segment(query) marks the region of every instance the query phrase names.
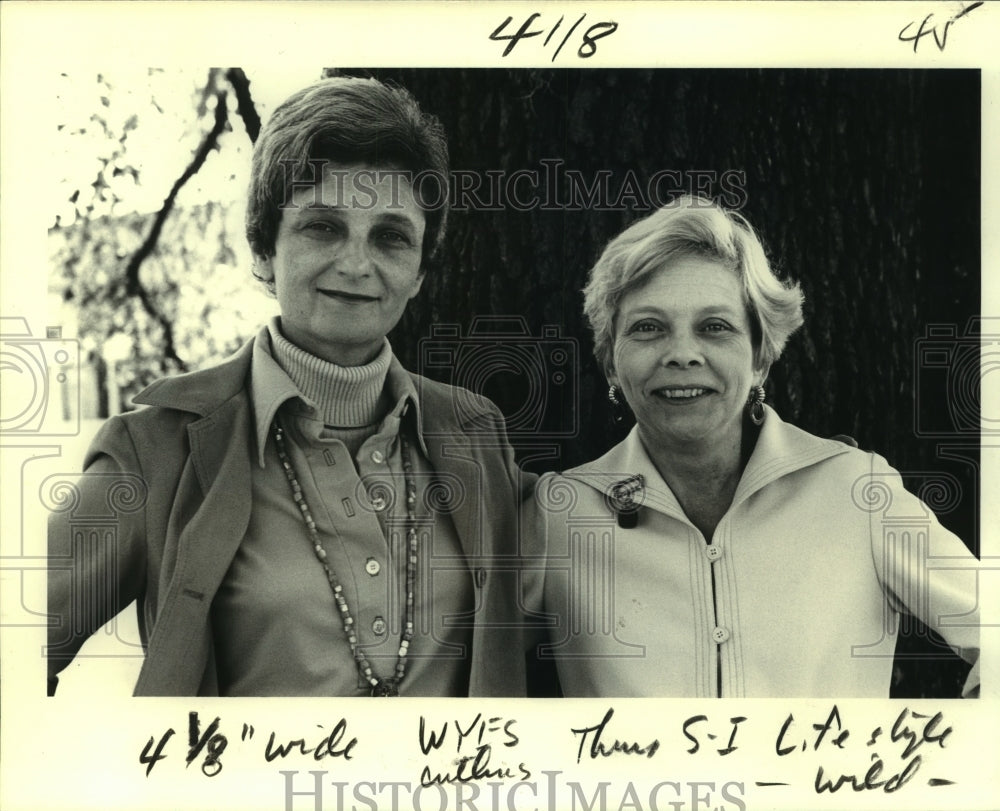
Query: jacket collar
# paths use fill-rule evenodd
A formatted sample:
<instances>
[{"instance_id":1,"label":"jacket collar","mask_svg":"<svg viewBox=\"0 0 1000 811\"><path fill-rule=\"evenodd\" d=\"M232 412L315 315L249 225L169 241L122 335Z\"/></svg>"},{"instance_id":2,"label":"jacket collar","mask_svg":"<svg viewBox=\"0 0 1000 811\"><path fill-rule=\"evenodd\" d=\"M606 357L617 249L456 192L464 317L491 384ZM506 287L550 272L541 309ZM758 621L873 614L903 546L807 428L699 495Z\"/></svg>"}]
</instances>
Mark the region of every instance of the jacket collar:
<instances>
[{"instance_id":1,"label":"jacket collar","mask_svg":"<svg viewBox=\"0 0 1000 811\"><path fill-rule=\"evenodd\" d=\"M772 482L786 475L806 468L825 460L852 451L851 447L838 440L818 437L783 421L773 409L765 405L766 417L755 448L741 479L734 497L734 504L738 503Z\"/></svg>"},{"instance_id":2,"label":"jacket collar","mask_svg":"<svg viewBox=\"0 0 1000 811\"><path fill-rule=\"evenodd\" d=\"M211 368L156 381L132 399L136 404L156 406L189 412L201 417L188 427L192 442L192 459L204 492L208 492L217 481L224 480L231 491L238 494L244 509L249 511L251 443L233 441L234 436L253 434L252 407L248 384L255 340L251 340L230 358ZM433 469L441 474L450 474L460 485L476 482L482 473L479 447L496 448L497 438L504 433L500 415L487 401L469 391L445 385L408 372L419 407L412 416ZM466 555L471 558L481 555L483 527L479 499L465 498L451 515Z\"/></svg>"},{"instance_id":3,"label":"jacket collar","mask_svg":"<svg viewBox=\"0 0 1000 811\"><path fill-rule=\"evenodd\" d=\"M259 369L259 361L253 358L262 351L257 343L268 338L265 326L255 338L248 341L234 354L216 366L155 381L132 399L135 404L161 407L184 411L205 417L215 412L231 399L246 392L249 396L253 389L248 381L253 370ZM400 407L398 400L405 399L414 412L413 417L420 445L425 455L430 455L424 434L452 438L482 418L485 409L480 406L478 396L462 391L467 397L441 396L443 388L426 378L407 372L394 356L386 379L393 384L394 409ZM299 394L289 379L289 390L280 392L271 402L258 404L268 410L270 414L261 414L267 427L281 403ZM262 420L254 419L258 428ZM422 405L428 399L432 406Z\"/></svg>"},{"instance_id":4,"label":"jacket collar","mask_svg":"<svg viewBox=\"0 0 1000 811\"><path fill-rule=\"evenodd\" d=\"M251 372L255 338L247 342L234 354L216 366L155 381L132 399L135 404L164 407L192 413L204 417L214 412L229 400L247 390L247 379ZM399 371L408 376L413 388L405 393L412 395L417 407L416 423L423 437L439 436L453 439L458 432L494 436L496 427L491 410L482 398L467 390L454 388L406 371L395 357L389 374Z\"/></svg>"},{"instance_id":5,"label":"jacket collar","mask_svg":"<svg viewBox=\"0 0 1000 811\"><path fill-rule=\"evenodd\" d=\"M842 442L819 438L783 421L773 409L765 405L766 417L753 452L735 492L732 506L736 506L755 492L783 476L837 455L849 452L850 448ZM638 434L638 428L634 427L627 437L600 458L565 472L565 476L583 482L604 493L610 493L612 486L626 478L639 474L643 476L645 485L641 503L664 513L688 521L678 501L649 457Z\"/></svg>"},{"instance_id":6,"label":"jacket collar","mask_svg":"<svg viewBox=\"0 0 1000 811\"><path fill-rule=\"evenodd\" d=\"M214 412L234 396L243 391L250 368L254 340L249 340L233 355L214 367L157 380L133 398L134 404L157 406L188 412L204 417Z\"/></svg>"},{"instance_id":7,"label":"jacket collar","mask_svg":"<svg viewBox=\"0 0 1000 811\"><path fill-rule=\"evenodd\" d=\"M288 400L297 398L309 408L315 408L316 404L300 392L295 383L274 358L272 341L268 329L264 327L255 339L252 352L250 395L255 416L254 429L259 467L264 468L264 450L267 438L279 408ZM384 389L392 406L388 415L401 419L412 409L417 441L423 454L427 457L428 451L420 430L420 407L413 380L392 353L384 383Z\"/></svg>"}]
</instances>

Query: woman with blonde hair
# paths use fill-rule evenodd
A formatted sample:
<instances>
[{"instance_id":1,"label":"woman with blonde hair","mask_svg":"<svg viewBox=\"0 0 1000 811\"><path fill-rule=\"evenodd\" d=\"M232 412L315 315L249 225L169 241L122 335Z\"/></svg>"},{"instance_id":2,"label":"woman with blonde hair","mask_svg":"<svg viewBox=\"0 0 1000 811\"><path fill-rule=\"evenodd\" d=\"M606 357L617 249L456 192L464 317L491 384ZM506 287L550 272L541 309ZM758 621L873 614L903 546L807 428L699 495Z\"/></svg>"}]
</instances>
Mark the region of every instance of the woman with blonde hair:
<instances>
[{"instance_id":1,"label":"woman with blonde hair","mask_svg":"<svg viewBox=\"0 0 1000 811\"><path fill-rule=\"evenodd\" d=\"M594 333L596 355L607 376L611 402L631 409L637 423L625 440L596 460L540 481L535 500L538 536L546 557L544 608L558 619L546 653L555 659L563 692L567 696L888 696L900 612L914 613L971 663L979 656L975 562L961 540L943 528L924 504L904 489L899 475L881 456L805 432L783 421L765 402L764 383L790 335L802 324L802 291L774 276L756 233L742 216L703 198L685 196L633 224L611 241L589 274L584 308ZM897 533L894 516L920 516L928 527L926 535ZM978 668L968 677L966 695L978 690ZM932 559L952 558L956 567L928 566Z\"/></svg>"}]
</instances>

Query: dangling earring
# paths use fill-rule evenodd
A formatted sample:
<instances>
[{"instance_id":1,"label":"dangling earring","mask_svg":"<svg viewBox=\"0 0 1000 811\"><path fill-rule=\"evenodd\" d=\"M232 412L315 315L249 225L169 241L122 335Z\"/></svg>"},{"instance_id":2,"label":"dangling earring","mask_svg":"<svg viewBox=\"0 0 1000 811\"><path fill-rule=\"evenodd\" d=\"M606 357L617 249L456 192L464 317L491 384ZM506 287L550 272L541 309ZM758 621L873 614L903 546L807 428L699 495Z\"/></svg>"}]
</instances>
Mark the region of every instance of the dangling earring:
<instances>
[{"instance_id":1,"label":"dangling earring","mask_svg":"<svg viewBox=\"0 0 1000 811\"><path fill-rule=\"evenodd\" d=\"M623 422L625 418L625 408L618 396L619 390L616 385L610 385L607 395L608 399L612 405L612 418L615 423L619 424Z\"/></svg>"},{"instance_id":2,"label":"dangling earring","mask_svg":"<svg viewBox=\"0 0 1000 811\"><path fill-rule=\"evenodd\" d=\"M765 398L765 391L763 385L755 385L751 387L748 399L746 404L749 417L753 424L759 426L764 422L765 414L763 405Z\"/></svg>"}]
</instances>

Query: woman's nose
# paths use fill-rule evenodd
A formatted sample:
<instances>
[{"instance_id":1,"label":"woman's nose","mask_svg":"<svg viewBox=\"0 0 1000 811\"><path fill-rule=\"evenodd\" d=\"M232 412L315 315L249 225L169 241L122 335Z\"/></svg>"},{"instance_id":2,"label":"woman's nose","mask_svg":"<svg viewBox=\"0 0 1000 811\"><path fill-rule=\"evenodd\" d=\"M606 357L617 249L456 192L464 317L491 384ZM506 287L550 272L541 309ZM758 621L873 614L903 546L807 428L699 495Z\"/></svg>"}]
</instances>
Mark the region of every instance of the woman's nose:
<instances>
[{"instance_id":1,"label":"woman's nose","mask_svg":"<svg viewBox=\"0 0 1000 811\"><path fill-rule=\"evenodd\" d=\"M373 269L373 261L367 240L363 238L348 237L341 245L336 257L335 266L338 273L347 276L364 276L370 274Z\"/></svg>"},{"instance_id":2,"label":"woman's nose","mask_svg":"<svg viewBox=\"0 0 1000 811\"><path fill-rule=\"evenodd\" d=\"M696 340L690 336L674 336L667 341L661 361L664 366L679 368L684 368L701 365L704 361Z\"/></svg>"}]
</instances>

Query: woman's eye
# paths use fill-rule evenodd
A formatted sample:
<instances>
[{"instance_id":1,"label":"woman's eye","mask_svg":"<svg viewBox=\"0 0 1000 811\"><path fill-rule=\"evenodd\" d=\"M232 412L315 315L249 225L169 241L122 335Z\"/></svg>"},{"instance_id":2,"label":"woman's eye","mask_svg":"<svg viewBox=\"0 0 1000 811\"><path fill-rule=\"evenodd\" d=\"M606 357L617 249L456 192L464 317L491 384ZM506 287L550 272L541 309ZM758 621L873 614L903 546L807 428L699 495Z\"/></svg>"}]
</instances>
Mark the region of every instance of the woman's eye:
<instances>
[{"instance_id":1,"label":"woman's eye","mask_svg":"<svg viewBox=\"0 0 1000 811\"><path fill-rule=\"evenodd\" d=\"M306 230L318 233L334 233L337 227L331 222L320 220L322 221L313 221L306 224L305 228Z\"/></svg>"},{"instance_id":2,"label":"woman's eye","mask_svg":"<svg viewBox=\"0 0 1000 811\"><path fill-rule=\"evenodd\" d=\"M405 246L411 245L411 241L407 235L400 231L392 230L388 230L381 232L378 236L379 240L383 242Z\"/></svg>"},{"instance_id":3,"label":"woman's eye","mask_svg":"<svg viewBox=\"0 0 1000 811\"><path fill-rule=\"evenodd\" d=\"M704 325L703 329L708 332L722 332L729 331L731 328L727 323L723 322L713 321Z\"/></svg>"},{"instance_id":4,"label":"woman's eye","mask_svg":"<svg viewBox=\"0 0 1000 811\"><path fill-rule=\"evenodd\" d=\"M645 320L636 323L629 330L630 333L652 333L660 331L660 326L654 321Z\"/></svg>"}]
</instances>

